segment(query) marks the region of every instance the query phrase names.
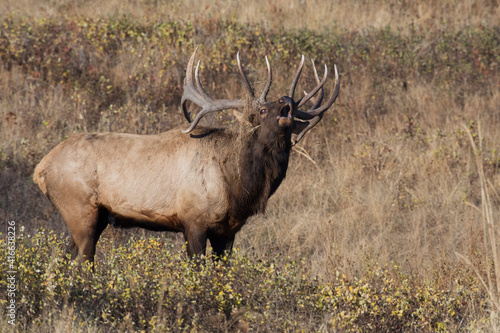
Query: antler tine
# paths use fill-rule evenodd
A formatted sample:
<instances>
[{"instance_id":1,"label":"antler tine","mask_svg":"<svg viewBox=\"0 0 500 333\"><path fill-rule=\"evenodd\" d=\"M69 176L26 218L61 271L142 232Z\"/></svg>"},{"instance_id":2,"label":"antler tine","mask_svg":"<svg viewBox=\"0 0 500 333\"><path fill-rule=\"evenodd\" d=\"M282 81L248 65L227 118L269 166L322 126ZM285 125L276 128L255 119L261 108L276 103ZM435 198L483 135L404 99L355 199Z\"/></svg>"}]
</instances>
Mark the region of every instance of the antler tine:
<instances>
[{"instance_id":1,"label":"antler tine","mask_svg":"<svg viewBox=\"0 0 500 333\"><path fill-rule=\"evenodd\" d=\"M327 79L328 69L326 65L325 64L325 69L324 73L323 78L320 82L319 77L314 61L311 59L312 64L313 66L314 74L316 79L317 85L312 91L307 94L302 98L297 106L298 109L302 106L314 96L324 85Z\"/></svg>"},{"instance_id":2,"label":"antler tine","mask_svg":"<svg viewBox=\"0 0 500 333\"><path fill-rule=\"evenodd\" d=\"M314 127L322 118L324 114L325 113L322 113L317 116L313 118L310 120L308 125L296 136L295 140L294 145L298 143L310 129ZM313 105L311 109L313 110L317 108L321 105L324 95L324 88L322 85L321 88L320 95L316 98L311 101L313 101ZM315 75L315 80L319 86L320 82L319 76L313 62L314 73ZM307 97L308 93L304 91L304 92Z\"/></svg>"},{"instance_id":3,"label":"antler tine","mask_svg":"<svg viewBox=\"0 0 500 333\"><path fill-rule=\"evenodd\" d=\"M210 98L204 89L201 82L199 74L199 68L201 61L202 60L199 60L196 67L195 72L195 78L197 89L204 97L210 99Z\"/></svg>"},{"instance_id":4,"label":"antler tine","mask_svg":"<svg viewBox=\"0 0 500 333\"><path fill-rule=\"evenodd\" d=\"M194 51L189 60L186 71L185 84L192 84L192 76L194 61L196 56L197 50L198 52L199 47L196 47L195 51Z\"/></svg>"},{"instance_id":5,"label":"antler tine","mask_svg":"<svg viewBox=\"0 0 500 333\"><path fill-rule=\"evenodd\" d=\"M312 109L314 109L318 108L321 104L323 100L324 96L324 85L325 84L321 85L321 91L319 96L314 100ZM318 85L320 84L320 81L318 73L314 64L314 62L315 61L311 60L313 64L313 68L315 77L315 79ZM325 71L324 80L326 81L327 68L325 63Z\"/></svg>"},{"instance_id":6,"label":"antler tine","mask_svg":"<svg viewBox=\"0 0 500 333\"><path fill-rule=\"evenodd\" d=\"M337 69L336 65L334 65L335 75L335 83L334 87L330 96L326 103L321 106L321 107L313 109L309 112L307 112L311 115L316 116L322 113L331 107L335 101L338 96L340 88L340 78Z\"/></svg>"},{"instance_id":7,"label":"antler tine","mask_svg":"<svg viewBox=\"0 0 500 333\"><path fill-rule=\"evenodd\" d=\"M294 145L296 145L304 136L307 132L315 126L317 125L317 124L322 118L324 114L320 114L320 115L315 117L311 120L310 121L307 127L302 130L297 136L295 139Z\"/></svg>"},{"instance_id":8,"label":"antler tine","mask_svg":"<svg viewBox=\"0 0 500 333\"><path fill-rule=\"evenodd\" d=\"M335 84L330 96L326 103L316 108L312 109L308 112L305 112L297 109L294 114L297 118L305 120L309 120L315 117L324 112L332 106L338 96L340 87L340 78L337 69L336 65L334 66L335 72Z\"/></svg>"},{"instance_id":9,"label":"antler tine","mask_svg":"<svg viewBox=\"0 0 500 333\"><path fill-rule=\"evenodd\" d=\"M323 118L324 112L330 108L333 104L338 96L340 87L340 78L337 69L336 65L334 66L335 72L335 84L331 94L327 102L321 106L321 102L323 95L323 89L321 95L319 96L310 112L305 112L297 109L294 115L299 119L310 120L306 128L303 129L296 138L294 144L297 144L303 137L307 131L316 126L318 122Z\"/></svg>"},{"instance_id":10,"label":"antler tine","mask_svg":"<svg viewBox=\"0 0 500 333\"><path fill-rule=\"evenodd\" d=\"M233 100L227 99L213 100L205 91L202 86L199 74L199 66L200 62L197 64L195 72L195 84L193 81L193 67L194 61L198 48L196 48L188 63L185 80L184 81L184 92L181 101L181 105L184 115L188 121L191 121L190 112L187 110L186 103L188 99L202 108L188 128L181 131L184 133L190 133L197 125L203 116L209 113L226 109L231 109L244 107L245 103L243 100Z\"/></svg>"},{"instance_id":11,"label":"antler tine","mask_svg":"<svg viewBox=\"0 0 500 333\"><path fill-rule=\"evenodd\" d=\"M198 47L196 47L196 48L189 60L186 71L186 76L184 80L184 86L192 86L193 82L192 76L194 60L197 52L198 51ZM191 122L191 112L189 112L185 106L185 101L188 99L183 95L181 100L181 104L185 118L187 119L190 124Z\"/></svg>"},{"instance_id":12,"label":"antler tine","mask_svg":"<svg viewBox=\"0 0 500 333\"><path fill-rule=\"evenodd\" d=\"M320 95L318 97L311 100L313 103L311 110L313 110L317 108L321 105L324 95L324 88L321 84L320 88L321 87ZM320 82L319 76L315 67L313 67L314 69L314 73L316 82L319 86ZM304 91L304 94L307 98L308 94L311 94L311 98L313 95L311 90L311 93L306 93L308 92ZM302 101L306 98L304 97L301 101L301 102L298 107L302 105L303 104ZM311 60L313 62L313 66L314 66L314 62ZM306 101L304 103L308 101L306 99Z\"/></svg>"},{"instance_id":13,"label":"antler tine","mask_svg":"<svg viewBox=\"0 0 500 333\"><path fill-rule=\"evenodd\" d=\"M240 57L239 50L237 53L237 61L240 72L244 80L244 85L248 93L251 97L255 97L254 96L253 90L245 73L242 67Z\"/></svg>"},{"instance_id":14,"label":"antler tine","mask_svg":"<svg viewBox=\"0 0 500 333\"><path fill-rule=\"evenodd\" d=\"M296 73L289 91L289 97L291 97L293 99L296 86L299 79L304 65L305 59L304 55L302 55L301 61Z\"/></svg>"},{"instance_id":15,"label":"antler tine","mask_svg":"<svg viewBox=\"0 0 500 333\"><path fill-rule=\"evenodd\" d=\"M265 88L264 89L259 99L262 102L266 102L266 98L271 86L272 82L272 70L269 62L267 56L265 56L265 58L268 70L268 77Z\"/></svg>"},{"instance_id":16,"label":"antler tine","mask_svg":"<svg viewBox=\"0 0 500 333\"><path fill-rule=\"evenodd\" d=\"M310 109L314 109L320 106L324 96L324 89L322 88L319 96L315 98L312 98L311 101L313 103L313 107ZM305 90L304 93L306 95L308 94Z\"/></svg>"}]
</instances>

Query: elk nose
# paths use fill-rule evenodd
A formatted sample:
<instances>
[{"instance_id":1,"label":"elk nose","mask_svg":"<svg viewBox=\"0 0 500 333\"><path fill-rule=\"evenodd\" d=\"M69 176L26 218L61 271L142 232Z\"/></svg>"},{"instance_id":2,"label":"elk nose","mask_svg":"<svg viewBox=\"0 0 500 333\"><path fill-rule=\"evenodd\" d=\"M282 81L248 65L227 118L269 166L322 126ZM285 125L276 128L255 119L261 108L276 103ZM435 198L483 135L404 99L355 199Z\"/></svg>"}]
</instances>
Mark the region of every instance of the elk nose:
<instances>
[{"instance_id":1,"label":"elk nose","mask_svg":"<svg viewBox=\"0 0 500 333\"><path fill-rule=\"evenodd\" d=\"M282 105L280 109L280 113L277 118L291 118L293 107L294 109L294 103L292 98L285 96L280 98L278 101Z\"/></svg>"},{"instance_id":2,"label":"elk nose","mask_svg":"<svg viewBox=\"0 0 500 333\"><path fill-rule=\"evenodd\" d=\"M279 103L284 104L288 104L292 105L293 103L293 99L287 96L285 96L281 97L278 101Z\"/></svg>"}]
</instances>

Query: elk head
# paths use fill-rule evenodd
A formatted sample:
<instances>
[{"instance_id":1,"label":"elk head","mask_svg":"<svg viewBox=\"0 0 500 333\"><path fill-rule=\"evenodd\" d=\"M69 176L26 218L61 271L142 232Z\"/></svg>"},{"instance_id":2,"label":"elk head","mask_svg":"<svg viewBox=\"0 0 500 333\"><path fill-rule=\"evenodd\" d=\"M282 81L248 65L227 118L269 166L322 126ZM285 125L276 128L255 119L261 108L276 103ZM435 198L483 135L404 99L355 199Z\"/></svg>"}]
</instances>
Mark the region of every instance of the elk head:
<instances>
[{"instance_id":1,"label":"elk head","mask_svg":"<svg viewBox=\"0 0 500 333\"><path fill-rule=\"evenodd\" d=\"M195 67L193 79L193 68L196 54L198 49L196 49L189 60L184 85L184 93L182 97L181 104L184 115L191 124L183 133L190 133L204 116L210 113L227 109L241 109L245 108L249 111L243 116L239 115L239 120L256 128L260 128L261 132L273 135L283 134L287 140L291 142L291 133L297 134L295 144L299 142L309 130L315 126L322 118L324 114L334 103L339 93L340 79L335 65L335 84L327 101L323 104L324 91L323 87L327 79L328 69L326 65L323 77L320 81L314 62L312 61L317 86L299 100L294 101L294 93L304 65L304 55L302 58L289 90L288 96L284 96L273 102L268 102L267 97L272 81L272 70L266 55L268 72L266 84L260 96L256 97L241 64L239 51L237 55L237 61L248 99L221 99L215 100L209 97L203 87L200 79L199 70L200 60ZM186 102L189 100L200 106L201 110L192 122L191 113L187 109ZM308 101L312 101L313 105L308 111L302 109ZM319 96L314 97L319 91Z\"/></svg>"}]
</instances>

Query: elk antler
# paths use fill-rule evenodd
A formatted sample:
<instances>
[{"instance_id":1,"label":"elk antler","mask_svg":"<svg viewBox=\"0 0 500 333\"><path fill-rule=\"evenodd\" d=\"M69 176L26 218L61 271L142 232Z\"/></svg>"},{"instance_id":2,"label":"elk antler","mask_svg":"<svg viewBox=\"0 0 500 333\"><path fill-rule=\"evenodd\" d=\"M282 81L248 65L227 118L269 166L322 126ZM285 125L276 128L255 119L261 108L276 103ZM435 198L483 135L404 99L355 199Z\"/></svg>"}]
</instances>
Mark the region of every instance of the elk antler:
<instances>
[{"instance_id":1,"label":"elk antler","mask_svg":"<svg viewBox=\"0 0 500 333\"><path fill-rule=\"evenodd\" d=\"M265 58L268 70L268 77L265 88L264 89L259 99L260 101L260 102L264 103L267 101L266 99L272 83L272 70L269 62L267 56L265 56Z\"/></svg>"},{"instance_id":2,"label":"elk antler","mask_svg":"<svg viewBox=\"0 0 500 333\"><path fill-rule=\"evenodd\" d=\"M268 70L268 77L265 88L264 89L261 95L258 100L262 103L266 103L266 98L271 86L272 82L272 70L269 62L267 56L265 56L265 58ZM242 67L239 52L237 54L237 61L240 72L243 78L243 82L248 94L251 98L255 99L254 93L252 88L246 75Z\"/></svg>"},{"instance_id":3,"label":"elk antler","mask_svg":"<svg viewBox=\"0 0 500 333\"><path fill-rule=\"evenodd\" d=\"M214 100L207 94L202 85L199 74L199 69L200 61L198 61L195 71L195 82L193 82L193 67L194 61L198 48L196 48L191 57L188 63L184 85L184 92L181 100L181 104L184 115L189 122L191 122L191 113L187 110L186 103L188 99L202 108L188 128L182 131L184 133L190 133L197 125L203 116L209 113L219 111L226 109L237 109L245 106L245 101L241 99L220 99ZM243 69L241 63L238 51L237 58L238 66L243 79L244 86L251 99L261 102L265 102L272 82L272 70L266 55L266 61L268 69L268 79L265 87L259 99L255 98L253 90Z\"/></svg>"},{"instance_id":4,"label":"elk antler","mask_svg":"<svg viewBox=\"0 0 500 333\"><path fill-rule=\"evenodd\" d=\"M189 133L195 128L202 117L209 113L226 109L237 108L244 107L245 104L243 100L224 99L214 100L208 96L201 83L199 75L199 68L200 60L197 64L195 71L195 77L196 87L194 86L192 74L193 74L193 64L198 48L196 48L191 57L188 63L185 81L184 84L184 92L181 101L181 105L185 116L190 122L190 113L186 107L186 101L189 100L193 102L202 108L195 118L188 129L181 131L184 133Z\"/></svg>"},{"instance_id":5,"label":"elk antler","mask_svg":"<svg viewBox=\"0 0 500 333\"><path fill-rule=\"evenodd\" d=\"M326 64L325 67L325 72L322 81L317 80L318 85L308 94L301 99L298 104L297 109L303 105L313 97L322 87L326 81L328 72ZM302 55L301 61L298 68L289 91L289 97L294 98L294 92L302 71L304 65L305 57ZM316 75L317 77L317 71L313 60L311 60Z\"/></svg>"},{"instance_id":6,"label":"elk antler","mask_svg":"<svg viewBox=\"0 0 500 333\"><path fill-rule=\"evenodd\" d=\"M323 117L324 113L322 113L310 120L308 125L298 134L295 140L294 144L296 144L302 139L306 132L316 125ZM311 109L313 110L318 108L321 104L324 96L324 89L321 85L321 90L320 95L312 100L313 105ZM320 85L320 80L313 60L311 60L313 67L315 79L319 87ZM311 96L314 90L308 94L305 90L304 93L305 97L300 101L299 105L303 104L307 96ZM326 73L326 68L325 71ZM326 74L325 77L326 79Z\"/></svg>"},{"instance_id":7,"label":"elk antler","mask_svg":"<svg viewBox=\"0 0 500 333\"><path fill-rule=\"evenodd\" d=\"M304 64L305 58L302 54L301 61L295 75L290 88L289 93L289 97L294 98L294 94L296 86L300 77Z\"/></svg>"},{"instance_id":8,"label":"elk antler","mask_svg":"<svg viewBox=\"0 0 500 333\"><path fill-rule=\"evenodd\" d=\"M324 92L323 87L326 82L328 73L328 69L326 65L325 64L325 69L323 77L323 78L320 82L319 78L315 65L314 61L311 59L315 76L316 82L317 82L317 86L310 92L303 97L299 102L297 106L297 109L304 105L307 102L321 89L322 91L322 96L323 94Z\"/></svg>"},{"instance_id":9,"label":"elk antler","mask_svg":"<svg viewBox=\"0 0 500 333\"><path fill-rule=\"evenodd\" d=\"M323 85L319 79L319 75L318 74L313 60L311 60L313 67L315 79L319 87L320 83L321 85L321 90L320 95L316 98L312 100L313 104L312 110L317 108L321 105L324 95L324 90ZM309 95L311 95L311 97L315 94L313 89L309 94L305 91L304 92L305 97L301 99L301 101L298 106L299 107L309 100L309 98L305 98ZM327 68L325 66L325 73L327 72ZM326 75L324 75L324 78L325 82Z\"/></svg>"},{"instance_id":10,"label":"elk antler","mask_svg":"<svg viewBox=\"0 0 500 333\"><path fill-rule=\"evenodd\" d=\"M336 65L334 65L335 73L335 84L328 100L322 105L321 104L324 94L323 84L325 84L328 70L325 64L325 73L323 79L320 81L314 62L312 61L317 86L310 92L305 95L302 99L297 102L297 107L294 111L294 116L302 120L309 120L309 124L299 133L295 140L295 144L299 142L303 138L304 134L312 128L322 119L324 112L332 106L338 96L340 87L340 79ZM299 108L312 98L321 88L321 94L313 102L313 107L308 111L299 110ZM292 87L294 91L301 69L303 65L303 59L292 84L291 93L293 94Z\"/></svg>"}]
</instances>

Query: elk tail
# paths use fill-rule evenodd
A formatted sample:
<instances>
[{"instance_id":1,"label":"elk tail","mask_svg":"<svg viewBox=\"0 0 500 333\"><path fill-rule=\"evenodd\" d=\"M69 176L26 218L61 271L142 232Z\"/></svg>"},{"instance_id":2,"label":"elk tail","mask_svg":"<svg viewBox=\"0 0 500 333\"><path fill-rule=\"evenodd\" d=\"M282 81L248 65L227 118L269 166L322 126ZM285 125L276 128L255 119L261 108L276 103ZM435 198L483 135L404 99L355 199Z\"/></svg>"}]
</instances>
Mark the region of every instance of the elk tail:
<instances>
[{"instance_id":1,"label":"elk tail","mask_svg":"<svg viewBox=\"0 0 500 333\"><path fill-rule=\"evenodd\" d=\"M33 180L40 188L44 194L45 195L47 195L47 190L45 182L45 171L47 162L45 156L35 168L33 176Z\"/></svg>"}]
</instances>

